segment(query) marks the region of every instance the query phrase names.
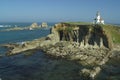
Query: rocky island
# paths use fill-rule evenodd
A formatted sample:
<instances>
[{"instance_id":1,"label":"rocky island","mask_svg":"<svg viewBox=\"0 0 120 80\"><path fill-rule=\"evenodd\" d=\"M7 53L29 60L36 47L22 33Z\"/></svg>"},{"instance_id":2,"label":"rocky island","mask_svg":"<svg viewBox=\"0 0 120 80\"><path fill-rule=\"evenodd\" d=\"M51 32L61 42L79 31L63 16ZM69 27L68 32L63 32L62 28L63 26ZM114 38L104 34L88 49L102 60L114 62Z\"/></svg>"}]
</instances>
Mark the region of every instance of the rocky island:
<instances>
[{"instance_id":1,"label":"rocky island","mask_svg":"<svg viewBox=\"0 0 120 80\"><path fill-rule=\"evenodd\" d=\"M4 46L10 49L9 50L6 54L8 56L15 55L26 51L39 49L44 52L47 55L54 58L59 58L66 59L68 60L77 62L77 63L82 65L83 67L84 68L79 71L79 77L80 75L83 80L94 80L99 73L103 70L106 69L106 70L109 69L105 66L104 65L111 59L116 57L117 55L117 59L120 60L120 38L120 27L119 27L112 25L92 24L88 23L74 22L63 22L65 23L61 23L55 24L55 26L51 28L51 33L47 36L43 38L37 39L36 39L32 41L25 42L21 44L6 44L2 46Z\"/></svg>"},{"instance_id":2,"label":"rocky island","mask_svg":"<svg viewBox=\"0 0 120 80\"><path fill-rule=\"evenodd\" d=\"M42 21L41 25L39 25L35 22L30 25L31 26L22 27L15 25L15 27L11 27L6 29L0 30L1 31L13 31L26 30L33 30L37 29L46 28L48 27L47 23L43 22Z\"/></svg>"}]
</instances>

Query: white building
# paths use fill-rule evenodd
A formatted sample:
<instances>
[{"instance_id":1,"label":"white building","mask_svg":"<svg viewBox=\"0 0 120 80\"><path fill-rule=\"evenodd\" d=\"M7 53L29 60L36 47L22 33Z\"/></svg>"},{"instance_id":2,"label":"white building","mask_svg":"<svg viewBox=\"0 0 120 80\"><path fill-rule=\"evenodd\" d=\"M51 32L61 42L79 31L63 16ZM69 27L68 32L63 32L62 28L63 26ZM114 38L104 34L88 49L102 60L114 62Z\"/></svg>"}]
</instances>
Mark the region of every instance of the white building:
<instances>
[{"instance_id":1,"label":"white building","mask_svg":"<svg viewBox=\"0 0 120 80\"><path fill-rule=\"evenodd\" d=\"M100 13L101 12L97 11L96 18L94 19L94 23L97 24L104 24L104 20L101 18Z\"/></svg>"}]
</instances>

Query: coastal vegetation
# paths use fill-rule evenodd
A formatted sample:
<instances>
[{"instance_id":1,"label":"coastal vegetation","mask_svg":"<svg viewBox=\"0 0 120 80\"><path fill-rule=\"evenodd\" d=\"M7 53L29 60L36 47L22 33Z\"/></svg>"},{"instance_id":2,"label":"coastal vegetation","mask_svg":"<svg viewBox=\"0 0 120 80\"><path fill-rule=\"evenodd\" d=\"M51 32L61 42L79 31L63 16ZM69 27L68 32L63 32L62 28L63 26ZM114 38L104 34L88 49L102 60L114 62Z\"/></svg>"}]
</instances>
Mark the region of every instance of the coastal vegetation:
<instances>
[{"instance_id":1,"label":"coastal vegetation","mask_svg":"<svg viewBox=\"0 0 120 80\"><path fill-rule=\"evenodd\" d=\"M113 43L120 43L120 27L119 26L109 25L101 25L106 32L111 35Z\"/></svg>"}]
</instances>

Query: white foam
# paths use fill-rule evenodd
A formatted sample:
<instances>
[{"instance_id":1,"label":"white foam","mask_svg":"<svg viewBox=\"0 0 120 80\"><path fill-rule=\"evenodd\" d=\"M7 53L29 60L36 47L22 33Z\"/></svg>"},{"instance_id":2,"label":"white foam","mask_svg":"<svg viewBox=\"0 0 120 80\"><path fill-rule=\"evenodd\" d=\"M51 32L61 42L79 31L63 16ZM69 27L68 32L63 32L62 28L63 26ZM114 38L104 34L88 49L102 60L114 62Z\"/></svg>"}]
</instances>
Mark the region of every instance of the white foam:
<instances>
[{"instance_id":1,"label":"white foam","mask_svg":"<svg viewBox=\"0 0 120 80\"><path fill-rule=\"evenodd\" d=\"M0 27L11 27L11 25L0 25Z\"/></svg>"}]
</instances>

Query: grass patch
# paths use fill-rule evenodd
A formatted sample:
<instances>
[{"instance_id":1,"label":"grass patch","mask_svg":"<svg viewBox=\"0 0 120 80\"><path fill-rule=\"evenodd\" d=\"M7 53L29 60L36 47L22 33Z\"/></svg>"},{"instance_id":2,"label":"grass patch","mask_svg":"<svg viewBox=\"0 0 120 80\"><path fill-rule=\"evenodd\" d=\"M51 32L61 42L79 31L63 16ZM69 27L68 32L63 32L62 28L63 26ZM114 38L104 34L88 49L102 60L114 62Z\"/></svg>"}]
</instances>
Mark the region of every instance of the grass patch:
<instances>
[{"instance_id":1,"label":"grass patch","mask_svg":"<svg viewBox=\"0 0 120 80\"><path fill-rule=\"evenodd\" d=\"M113 43L120 43L120 27L119 27L112 25L101 25L106 33L111 35Z\"/></svg>"},{"instance_id":2,"label":"grass patch","mask_svg":"<svg viewBox=\"0 0 120 80\"><path fill-rule=\"evenodd\" d=\"M75 25L92 25L92 23L88 22L66 22L64 23Z\"/></svg>"}]
</instances>

